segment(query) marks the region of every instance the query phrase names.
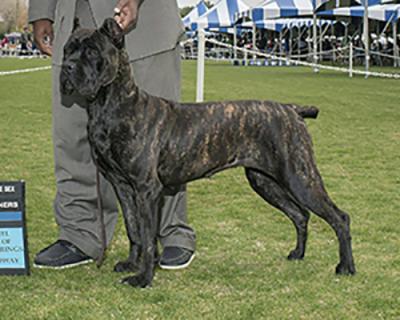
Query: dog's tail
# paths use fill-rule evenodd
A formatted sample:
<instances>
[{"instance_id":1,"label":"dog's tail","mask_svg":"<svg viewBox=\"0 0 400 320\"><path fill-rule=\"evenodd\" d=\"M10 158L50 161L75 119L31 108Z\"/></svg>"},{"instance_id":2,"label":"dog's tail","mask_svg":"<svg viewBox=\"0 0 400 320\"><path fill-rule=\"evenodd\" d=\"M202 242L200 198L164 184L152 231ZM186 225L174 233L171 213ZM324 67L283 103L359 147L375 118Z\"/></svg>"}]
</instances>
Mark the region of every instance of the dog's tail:
<instances>
[{"instance_id":1,"label":"dog's tail","mask_svg":"<svg viewBox=\"0 0 400 320\"><path fill-rule=\"evenodd\" d=\"M299 115L303 118L311 118L316 119L318 115L319 111L319 110L317 107L313 106L305 106L291 105L291 106L297 113Z\"/></svg>"}]
</instances>

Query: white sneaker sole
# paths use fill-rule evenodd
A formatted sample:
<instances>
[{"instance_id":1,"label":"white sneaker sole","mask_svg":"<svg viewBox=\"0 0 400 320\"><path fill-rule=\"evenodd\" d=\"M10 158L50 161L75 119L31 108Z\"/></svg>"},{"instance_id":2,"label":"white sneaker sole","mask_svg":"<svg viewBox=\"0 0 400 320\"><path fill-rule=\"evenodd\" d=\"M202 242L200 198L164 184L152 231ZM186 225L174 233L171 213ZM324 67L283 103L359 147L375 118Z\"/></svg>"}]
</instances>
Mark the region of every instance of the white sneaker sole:
<instances>
[{"instance_id":1,"label":"white sneaker sole","mask_svg":"<svg viewBox=\"0 0 400 320\"><path fill-rule=\"evenodd\" d=\"M160 268L164 270L178 270L186 268L189 266L195 257L195 254L193 253L188 261L184 264L176 266L162 265L163 264L159 263Z\"/></svg>"},{"instance_id":2,"label":"white sneaker sole","mask_svg":"<svg viewBox=\"0 0 400 320\"><path fill-rule=\"evenodd\" d=\"M91 259L89 259L87 260L75 263L62 266L53 266L41 265L33 264L33 267L40 269L49 269L58 270L67 269L82 265L88 264L93 262L95 260Z\"/></svg>"}]
</instances>

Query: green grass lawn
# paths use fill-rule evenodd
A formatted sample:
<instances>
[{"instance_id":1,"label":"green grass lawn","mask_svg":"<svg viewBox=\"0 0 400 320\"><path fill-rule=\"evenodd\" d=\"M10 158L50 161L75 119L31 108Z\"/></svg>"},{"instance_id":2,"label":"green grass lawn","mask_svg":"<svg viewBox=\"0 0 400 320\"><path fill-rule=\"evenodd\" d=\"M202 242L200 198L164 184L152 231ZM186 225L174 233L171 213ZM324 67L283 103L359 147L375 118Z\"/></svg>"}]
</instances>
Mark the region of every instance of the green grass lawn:
<instances>
[{"instance_id":1,"label":"green grass lawn","mask_svg":"<svg viewBox=\"0 0 400 320\"><path fill-rule=\"evenodd\" d=\"M113 265L127 254L128 244L123 225L119 223L105 263L100 270L94 264L63 271L48 271L33 269L30 277L0 277L0 319L336 319L400 319L400 100L399 81L383 79L356 77L350 80L346 75L330 72L313 73L310 69L298 67L233 67L227 64L207 63L206 68L205 100L240 99L266 99L318 106L321 111L318 119L308 121L314 144L317 161L328 191L337 204L351 215L354 256L358 273L353 277L338 277L333 272L338 260L338 244L335 234L325 222L313 215L309 227L309 240L305 260L300 262L287 261L286 256L295 244L295 231L290 221L281 213L263 202L249 187L241 169L230 170L189 185L189 218L197 233L197 256L190 268L177 272L158 271L151 289L140 290L118 284L121 275L112 272ZM52 211L54 192L53 161L51 139L50 70L33 73L0 77L0 180L24 179L27 184L27 209L30 256L32 260L36 252L56 239L57 228ZM193 101L195 96L195 62L184 62L183 67L183 101ZM44 65L49 61L0 59L0 71Z\"/></svg>"}]
</instances>

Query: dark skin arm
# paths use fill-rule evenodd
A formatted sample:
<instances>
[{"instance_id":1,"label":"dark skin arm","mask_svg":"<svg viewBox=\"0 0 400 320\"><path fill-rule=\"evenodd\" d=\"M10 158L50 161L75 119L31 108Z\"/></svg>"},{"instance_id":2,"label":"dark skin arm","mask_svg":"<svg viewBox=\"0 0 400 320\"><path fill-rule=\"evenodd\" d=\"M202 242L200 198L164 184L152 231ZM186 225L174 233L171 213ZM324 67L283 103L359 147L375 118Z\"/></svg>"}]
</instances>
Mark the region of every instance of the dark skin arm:
<instances>
[{"instance_id":1,"label":"dark skin arm","mask_svg":"<svg viewBox=\"0 0 400 320\"><path fill-rule=\"evenodd\" d=\"M135 26L137 21L138 15L138 11L141 4L144 0L119 0L114 10L115 14L115 19L123 30L127 32L131 31ZM52 55L52 45L54 37L53 24L52 20L45 19L41 19L33 22L33 31L34 41L39 50L44 54L50 56Z\"/></svg>"},{"instance_id":2,"label":"dark skin arm","mask_svg":"<svg viewBox=\"0 0 400 320\"><path fill-rule=\"evenodd\" d=\"M54 35L53 30L52 21L47 19L39 19L41 20L34 21L33 24L33 33L34 41L38 49L44 54L50 56L52 55L52 46Z\"/></svg>"},{"instance_id":3,"label":"dark skin arm","mask_svg":"<svg viewBox=\"0 0 400 320\"><path fill-rule=\"evenodd\" d=\"M115 15L115 19L120 26L124 31L124 32L128 32L134 28L137 22L138 16L138 11L141 4L144 0L120 0L114 10Z\"/></svg>"}]
</instances>

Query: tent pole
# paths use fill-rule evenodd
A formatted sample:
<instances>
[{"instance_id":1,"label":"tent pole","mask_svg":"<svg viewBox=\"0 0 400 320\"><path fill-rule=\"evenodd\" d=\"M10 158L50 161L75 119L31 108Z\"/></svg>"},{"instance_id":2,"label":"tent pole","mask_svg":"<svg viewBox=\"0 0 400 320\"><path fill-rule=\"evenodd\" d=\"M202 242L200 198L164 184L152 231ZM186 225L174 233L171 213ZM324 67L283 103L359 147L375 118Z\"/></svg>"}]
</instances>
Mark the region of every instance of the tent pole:
<instances>
[{"instance_id":1,"label":"tent pole","mask_svg":"<svg viewBox=\"0 0 400 320\"><path fill-rule=\"evenodd\" d=\"M353 45L352 41L350 41L349 48L349 77L352 78L353 76Z\"/></svg>"},{"instance_id":2,"label":"tent pole","mask_svg":"<svg viewBox=\"0 0 400 320\"><path fill-rule=\"evenodd\" d=\"M279 57L282 58L283 56L282 42L283 38L282 35L282 31L280 31L279 34ZM282 65L282 60L279 59L278 65Z\"/></svg>"},{"instance_id":3,"label":"tent pole","mask_svg":"<svg viewBox=\"0 0 400 320\"><path fill-rule=\"evenodd\" d=\"M397 22L396 20L392 22L393 36L393 43L394 61L394 67L398 67L399 65L399 48L397 42Z\"/></svg>"},{"instance_id":4,"label":"tent pole","mask_svg":"<svg viewBox=\"0 0 400 320\"><path fill-rule=\"evenodd\" d=\"M300 56L301 54L301 37L302 35L301 28L299 25L298 30L298 51L297 49L298 53L298 60L301 60Z\"/></svg>"},{"instance_id":5,"label":"tent pole","mask_svg":"<svg viewBox=\"0 0 400 320\"><path fill-rule=\"evenodd\" d=\"M316 13L314 10L313 17L313 56L314 72L318 72L319 71L317 67L318 60L317 53L317 18Z\"/></svg>"},{"instance_id":6,"label":"tent pole","mask_svg":"<svg viewBox=\"0 0 400 320\"><path fill-rule=\"evenodd\" d=\"M255 21L252 26L252 50L256 51L256 26ZM256 56L254 53L253 55L253 60L257 59L256 58Z\"/></svg>"},{"instance_id":7,"label":"tent pole","mask_svg":"<svg viewBox=\"0 0 400 320\"><path fill-rule=\"evenodd\" d=\"M368 78L369 66L370 62L369 45L369 33L368 14L368 0L363 0L364 4L364 12L363 31L364 40L365 54L365 70L367 73L364 78Z\"/></svg>"},{"instance_id":8,"label":"tent pole","mask_svg":"<svg viewBox=\"0 0 400 320\"><path fill-rule=\"evenodd\" d=\"M319 29L320 34L319 39L319 45L318 58L319 56L318 60L321 61L323 60L323 39L325 32L324 32L322 24L321 25Z\"/></svg>"},{"instance_id":9,"label":"tent pole","mask_svg":"<svg viewBox=\"0 0 400 320\"><path fill-rule=\"evenodd\" d=\"M196 102L203 102L204 98L204 72L205 50L205 34L204 30L201 28L199 29L198 30L198 46L197 67L197 83L196 98Z\"/></svg>"},{"instance_id":10,"label":"tent pole","mask_svg":"<svg viewBox=\"0 0 400 320\"><path fill-rule=\"evenodd\" d=\"M234 55L234 59L236 62L237 58L237 48L236 50L237 46L237 27L235 24L234 29L234 39L233 37L234 43L233 42L234 46L234 52L233 50Z\"/></svg>"},{"instance_id":11,"label":"tent pole","mask_svg":"<svg viewBox=\"0 0 400 320\"><path fill-rule=\"evenodd\" d=\"M309 28L305 26L302 31L300 26L298 27L299 29L298 45L299 59L300 60L301 60L301 56L300 58L301 52L301 48L300 50L301 44L301 39L304 34L306 37L306 39L309 35ZM307 47L308 51L306 52L309 53L311 51L309 47ZM306 44L308 45L308 41ZM306 59L308 59L307 57Z\"/></svg>"},{"instance_id":12,"label":"tent pole","mask_svg":"<svg viewBox=\"0 0 400 320\"><path fill-rule=\"evenodd\" d=\"M310 41L307 41L308 55L312 54L312 45ZM309 40L312 36L312 33L311 28L308 27L307 33L307 37ZM313 58L312 56L310 60L310 58L307 59L312 62Z\"/></svg>"},{"instance_id":13,"label":"tent pole","mask_svg":"<svg viewBox=\"0 0 400 320\"><path fill-rule=\"evenodd\" d=\"M391 16L391 17L385 25L382 31L379 35L381 35L385 33L386 33L386 32L390 25L393 21L393 16ZM377 33L378 35L378 32Z\"/></svg>"},{"instance_id":14,"label":"tent pole","mask_svg":"<svg viewBox=\"0 0 400 320\"><path fill-rule=\"evenodd\" d=\"M332 57L332 61L335 62L336 62L336 46L332 46L333 50ZM331 32L330 39L332 39L332 36L336 35L335 34L335 27L333 22L331 25ZM345 41L344 45L346 45L347 40L346 33L345 35ZM336 43L336 39L335 37L335 41Z\"/></svg>"}]
</instances>

